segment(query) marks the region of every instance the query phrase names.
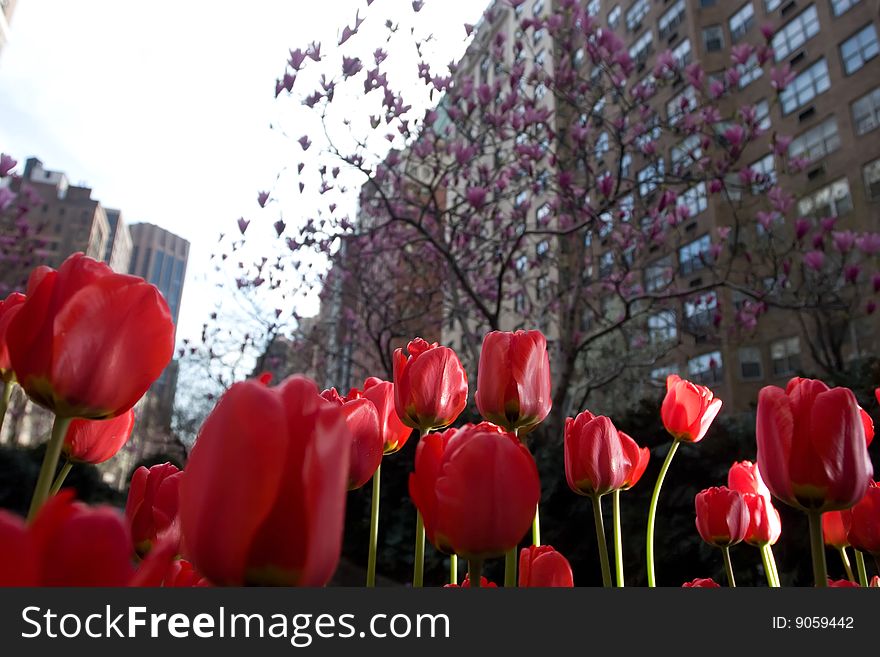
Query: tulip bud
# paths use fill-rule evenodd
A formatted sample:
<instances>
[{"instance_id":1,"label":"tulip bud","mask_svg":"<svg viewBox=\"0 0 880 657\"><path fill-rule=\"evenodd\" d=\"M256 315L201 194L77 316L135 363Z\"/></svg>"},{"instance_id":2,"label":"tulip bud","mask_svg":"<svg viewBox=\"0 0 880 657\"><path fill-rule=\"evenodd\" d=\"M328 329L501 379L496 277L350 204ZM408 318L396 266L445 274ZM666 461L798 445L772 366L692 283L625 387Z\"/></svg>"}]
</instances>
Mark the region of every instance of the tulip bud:
<instances>
[{"instance_id":1,"label":"tulip bud","mask_svg":"<svg viewBox=\"0 0 880 657\"><path fill-rule=\"evenodd\" d=\"M573 576L570 564L564 556L550 546L544 545L539 547L534 545L521 550L519 564L519 588L532 587L574 587Z\"/></svg>"},{"instance_id":2,"label":"tulip bud","mask_svg":"<svg viewBox=\"0 0 880 657\"><path fill-rule=\"evenodd\" d=\"M455 421L466 405L468 391L467 376L455 352L450 348L428 343L419 337L408 343L407 349L409 356L405 356L402 349L396 349L393 358L395 405L398 416L408 426L419 429L423 432L446 427Z\"/></svg>"},{"instance_id":3,"label":"tulip bud","mask_svg":"<svg viewBox=\"0 0 880 657\"><path fill-rule=\"evenodd\" d=\"M715 398L711 390L703 386L696 385L674 374L667 376L667 392L661 407L661 415L664 426L674 439L690 442L700 442L720 410L722 403L720 399Z\"/></svg>"},{"instance_id":4,"label":"tulip bud","mask_svg":"<svg viewBox=\"0 0 880 657\"><path fill-rule=\"evenodd\" d=\"M880 557L880 485L876 482L872 481L861 500L851 509L851 525L847 535L850 544L856 549L872 555L876 558Z\"/></svg>"},{"instance_id":5,"label":"tulip bud","mask_svg":"<svg viewBox=\"0 0 880 657\"><path fill-rule=\"evenodd\" d=\"M174 465L166 462L149 468L142 466L137 469L132 477L125 510L136 552L143 558L157 541L160 535L172 528L177 521L179 502L179 486L183 473Z\"/></svg>"},{"instance_id":6,"label":"tulip bud","mask_svg":"<svg viewBox=\"0 0 880 657\"><path fill-rule=\"evenodd\" d=\"M711 578L697 578L689 582L682 584L682 588L720 588L720 585Z\"/></svg>"},{"instance_id":7,"label":"tulip bud","mask_svg":"<svg viewBox=\"0 0 880 657\"><path fill-rule=\"evenodd\" d=\"M381 463L383 452L383 440L380 431L380 421L376 406L367 398L341 398L335 388L322 392L322 397L339 408L345 420L352 438L350 448L351 452L349 464L348 489L353 490L360 488L369 481Z\"/></svg>"},{"instance_id":8,"label":"tulip bud","mask_svg":"<svg viewBox=\"0 0 880 657\"><path fill-rule=\"evenodd\" d=\"M594 416L588 411L584 411L575 418L566 418L564 437L564 453L566 478L572 491L585 496L596 495L600 496L624 487L632 470L632 465L626 455L619 433L610 419L604 416Z\"/></svg>"},{"instance_id":9,"label":"tulip bud","mask_svg":"<svg viewBox=\"0 0 880 657\"><path fill-rule=\"evenodd\" d=\"M713 487L702 491L695 497L696 517L696 525L699 532L704 541L716 547L727 547L739 543L745 538L749 525L749 515L748 508L741 493L725 487Z\"/></svg>"},{"instance_id":10,"label":"tulip bud","mask_svg":"<svg viewBox=\"0 0 880 657\"><path fill-rule=\"evenodd\" d=\"M513 332L492 331L485 336L480 355L477 390L475 397L476 405L483 418L510 431L519 431L518 436L526 433L539 424L548 414L552 404L550 367L546 339L540 331L520 331Z\"/></svg>"},{"instance_id":11,"label":"tulip bud","mask_svg":"<svg viewBox=\"0 0 880 657\"><path fill-rule=\"evenodd\" d=\"M831 511L827 512L822 515L822 521L823 535L825 544L838 549L843 549L850 545L847 535L851 524L851 510L842 510L840 511Z\"/></svg>"}]
</instances>

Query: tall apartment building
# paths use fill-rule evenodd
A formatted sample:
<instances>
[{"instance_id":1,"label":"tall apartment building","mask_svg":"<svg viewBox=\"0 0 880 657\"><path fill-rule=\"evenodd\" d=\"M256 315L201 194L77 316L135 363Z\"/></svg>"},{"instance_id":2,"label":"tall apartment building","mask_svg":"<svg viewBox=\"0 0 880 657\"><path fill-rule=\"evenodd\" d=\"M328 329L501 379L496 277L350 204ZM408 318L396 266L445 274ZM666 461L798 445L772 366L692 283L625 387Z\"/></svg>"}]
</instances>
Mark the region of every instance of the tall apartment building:
<instances>
[{"instance_id":1,"label":"tall apartment building","mask_svg":"<svg viewBox=\"0 0 880 657\"><path fill-rule=\"evenodd\" d=\"M0 53L9 39L10 25L11 19L17 0L0 0Z\"/></svg>"},{"instance_id":2,"label":"tall apartment building","mask_svg":"<svg viewBox=\"0 0 880 657\"><path fill-rule=\"evenodd\" d=\"M623 38L635 68L630 84L651 82L658 55L667 51L683 66L697 61L712 81L731 65L732 48L743 42L763 46L762 25L773 29L774 66L789 65L795 78L778 100L769 79L752 60L742 67L736 89L721 102L722 115L730 115L741 106L755 106L765 136L749 146L742 159L764 183L742 186L729 179L728 198L707 194L705 186L696 186L683 197L691 212L691 241L653 247L644 266L644 287L698 287L711 277L712 265L706 256L717 228L732 225L734 213L748 214L775 180L795 195L799 217L837 217L836 230L873 231L880 229L880 51L878 36L880 17L877 0L752 0L727 3L714 0L592 0L580 3L594 20ZM840 342L847 361L880 352L877 315L858 314L843 328L833 324L823 327L801 324L794 312L769 308L754 332L733 330L732 319L749 298L724 288L675 300L648 316L643 335L649 345L664 342L671 346L641 371L631 372L625 384L628 395L600 394L598 404L612 404L646 394L673 372L710 386L736 411L751 407L764 384L783 384L796 372L821 373L814 351L817 338ZM506 1L496 0L477 27L474 41L454 74L491 85L505 69L489 55L500 31L506 43L525 41L529 65L552 70L560 56L547 27L520 28L523 18L545 16L553 6L552 0L527 0L514 8ZM656 141L660 156L650 162L636 154L620 165L635 185L629 213L636 218L654 191L647 181L666 161L668 170L695 146L670 130ZM648 102L663 123L672 124L683 106L696 98L686 81L679 79L675 84L657 85L658 92ZM601 124L614 118L595 113L609 99L583 99L580 117L572 108L556 107L552 90L542 89L542 102L550 111L551 129L558 134L571 122L592 116ZM610 271L605 268L617 258L600 231L586 233L587 252L600 282ZM552 339L555 331L565 330L556 317L526 317ZM783 158L772 153L769 139L776 132L794 137ZM572 58L584 79L598 72L581 50ZM557 269L538 278L535 285L551 288L563 275ZM530 223L550 209L538 199L530 199ZM534 245L539 260L548 249L563 248L551 238ZM462 333L444 326L443 342L455 343ZM808 165L797 173L787 163L797 157ZM523 311L518 298L509 312ZM595 330L587 321L578 329ZM753 230L750 239L762 239Z\"/></svg>"},{"instance_id":3,"label":"tall apartment building","mask_svg":"<svg viewBox=\"0 0 880 657\"><path fill-rule=\"evenodd\" d=\"M112 269L118 273L128 273L132 254L132 240L129 228L123 219L121 211L107 208L105 212L108 220L109 234L103 260L109 264Z\"/></svg>"},{"instance_id":4,"label":"tall apartment building","mask_svg":"<svg viewBox=\"0 0 880 657\"><path fill-rule=\"evenodd\" d=\"M39 253L43 264L56 268L71 254L79 251L98 260L104 259L110 234L110 227L105 209L98 200L91 198L91 188L70 185L65 172L47 170L39 159L31 157L27 159L20 184L28 184L39 196L41 203L32 209L28 217L31 223L42 228L40 236L45 245Z\"/></svg>"},{"instance_id":5,"label":"tall apartment building","mask_svg":"<svg viewBox=\"0 0 880 657\"><path fill-rule=\"evenodd\" d=\"M138 223L130 226L132 242L132 252L129 273L142 277L159 288L168 303L175 325L178 320L190 245L188 241L155 225L147 223Z\"/></svg>"}]
</instances>

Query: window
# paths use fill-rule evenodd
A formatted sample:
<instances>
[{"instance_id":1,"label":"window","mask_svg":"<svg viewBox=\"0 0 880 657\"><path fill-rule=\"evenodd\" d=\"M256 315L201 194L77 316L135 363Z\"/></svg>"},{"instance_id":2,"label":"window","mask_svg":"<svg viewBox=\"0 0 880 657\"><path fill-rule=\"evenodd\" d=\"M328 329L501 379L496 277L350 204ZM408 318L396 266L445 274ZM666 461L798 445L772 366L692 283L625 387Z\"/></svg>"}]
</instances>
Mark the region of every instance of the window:
<instances>
[{"instance_id":1,"label":"window","mask_svg":"<svg viewBox=\"0 0 880 657\"><path fill-rule=\"evenodd\" d=\"M800 346L798 336L788 338L776 341L770 344L770 354L774 376L784 376L792 374L800 368Z\"/></svg>"},{"instance_id":2,"label":"window","mask_svg":"<svg viewBox=\"0 0 880 657\"><path fill-rule=\"evenodd\" d=\"M537 291L536 295L538 300L545 300L548 298L549 294L550 283L548 275L541 275L537 280Z\"/></svg>"},{"instance_id":3,"label":"window","mask_svg":"<svg viewBox=\"0 0 880 657\"><path fill-rule=\"evenodd\" d=\"M603 253L600 260L599 275L601 279L607 278L612 272L614 265L614 255L612 251L608 251Z\"/></svg>"},{"instance_id":4,"label":"window","mask_svg":"<svg viewBox=\"0 0 880 657\"><path fill-rule=\"evenodd\" d=\"M538 46L538 45L542 40L544 36L545 30L544 28L534 29L533 36L533 42L534 46Z\"/></svg>"},{"instance_id":5,"label":"window","mask_svg":"<svg viewBox=\"0 0 880 657\"><path fill-rule=\"evenodd\" d=\"M648 265L645 270L645 287L647 292L654 292L663 289L672 282L673 276L672 260L671 256L666 256Z\"/></svg>"},{"instance_id":6,"label":"window","mask_svg":"<svg viewBox=\"0 0 880 657\"><path fill-rule=\"evenodd\" d=\"M713 6L717 4L717 0L700 0L700 6L704 8Z\"/></svg>"},{"instance_id":7,"label":"window","mask_svg":"<svg viewBox=\"0 0 880 657\"><path fill-rule=\"evenodd\" d=\"M709 251L711 244L709 235L705 235L687 244L679 249L679 262L680 270L683 275L687 275L698 271L706 266L709 258Z\"/></svg>"},{"instance_id":8,"label":"window","mask_svg":"<svg viewBox=\"0 0 880 657\"><path fill-rule=\"evenodd\" d=\"M650 342L656 345L666 344L677 340L678 335L677 332L675 311L670 310L664 310L648 317L647 323Z\"/></svg>"},{"instance_id":9,"label":"window","mask_svg":"<svg viewBox=\"0 0 880 657\"><path fill-rule=\"evenodd\" d=\"M641 22L650 9L648 0L638 0L626 11L626 23L628 31L637 31L641 26Z\"/></svg>"},{"instance_id":10,"label":"window","mask_svg":"<svg viewBox=\"0 0 880 657\"><path fill-rule=\"evenodd\" d=\"M751 164L750 168L755 175L751 188L752 194L757 195L769 190L776 182L776 175L774 165L774 155L770 153L757 161Z\"/></svg>"},{"instance_id":11,"label":"window","mask_svg":"<svg viewBox=\"0 0 880 657\"><path fill-rule=\"evenodd\" d=\"M781 28L773 37L771 44L774 50L776 62L781 61L799 48L808 40L820 32L820 28L816 6L811 5Z\"/></svg>"},{"instance_id":12,"label":"window","mask_svg":"<svg viewBox=\"0 0 880 657\"><path fill-rule=\"evenodd\" d=\"M729 18L729 25L732 42L736 43L742 39L749 30L754 22L754 9L750 1Z\"/></svg>"},{"instance_id":13,"label":"window","mask_svg":"<svg viewBox=\"0 0 880 657\"><path fill-rule=\"evenodd\" d=\"M664 171L664 164L662 158L655 163L650 164L639 171L637 175L637 180L639 184L639 196L644 197L652 193L657 188L660 178L662 178Z\"/></svg>"},{"instance_id":14,"label":"window","mask_svg":"<svg viewBox=\"0 0 880 657\"><path fill-rule=\"evenodd\" d=\"M630 194L621 198L618 205L618 214L622 222L629 222L632 218L635 205L634 195Z\"/></svg>"},{"instance_id":15,"label":"window","mask_svg":"<svg viewBox=\"0 0 880 657\"><path fill-rule=\"evenodd\" d=\"M514 204L516 208L521 208L528 205L529 199L529 192L525 190L518 192L514 200Z\"/></svg>"},{"instance_id":16,"label":"window","mask_svg":"<svg viewBox=\"0 0 880 657\"><path fill-rule=\"evenodd\" d=\"M636 41L630 48L628 52L631 58L636 64L644 62L650 54L652 49L653 32L649 29L640 37Z\"/></svg>"},{"instance_id":17,"label":"window","mask_svg":"<svg viewBox=\"0 0 880 657\"><path fill-rule=\"evenodd\" d=\"M863 175L867 196L870 201L880 200L880 158L867 164L863 168Z\"/></svg>"},{"instance_id":18,"label":"window","mask_svg":"<svg viewBox=\"0 0 880 657\"><path fill-rule=\"evenodd\" d=\"M535 65L539 68L543 68L545 62L546 54L544 49L540 49L534 57Z\"/></svg>"},{"instance_id":19,"label":"window","mask_svg":"<svg viewBox=\"0 0 880 657\"><path fill-rule=\"evenodd\" d=\"M539 259L545 259L549 251L550 246L549 241L545 239L540 241L536 246L536 254Z\"/></svg>"},{"instance_id":20,"label":"window","mask_svg":"<svg viewBox=\"0 0 880 657\"><path fill-rule=\"evenodd\" d=\"M658 140L661 134L661 129L659 123L659 119L658 115L654 113L650 117L645 123L643 132L637 136L635 142L638 147L644 152L648 145Z\"/></svg>"},{"instance_id":21,"label":"window","mask_svg":"<svg viewBox=\"0 0 880 657\"><path fill-rule=\"evenodd\" d=\"M523 292L519 291L514 297L514 311L518 314L524 314L526 306L526 301L525 296Z\"/></svg>"},{"instance_id":22,"label":"window","mask_svg":"<svg viewBox=\"0 0 880 657\"><path fill-rule=\"evenodd\" d=\"M845 177L832 183L801 199L798 203L798 212L802 215L810 215L817 218L829 216L840 216L852 210L853 206L848 181Z\"/></svg>"},{"instance_id":23,"label":"window","mask_svg":"<svg viewBox=\"0 0 880 657\"><path fill-rule=\"evenodd\" d=\"M625 153L620 162L620 167L621 177L625 179L631 177L632 159L632 153Z\"/></svg>"},{"instance_id":24,"label":"window","mask_svg":"<svg viewBox=\"0 0 880 657\"><path fill-rule=\"evenodd\" d=\"M860 0L831 0L831 5L834 16L839 16L847 11L860 2Z\"/></svg>"},{"instance_id":25,"label":"window","mask_svg":"<svg viewBox=\"0 0 880 657\"><path fill-rule=\"evenodd\" d=\"M537 209L536 214L536 219L538 224L542 225L546 223L546 219L550 216L551 212L551 208L549 203L545 203Z\"/></svg>"},{"instance_id":26,"label":"window","mask_svg":"<svg viewBox=\"0 0 880 657\"><path fill-rule=\"evenodd\" d=\"M817 161L840 147L840 137L838 131L838 126L836 118L832 116L820 124L808 130L793 140L789 147L789 158L802 158L810 162Z\"/></svg>"},{"instance_id":27,"label":"window","mask_svg":"<svg viewBox=\"0 0 880 657\"><path fill-rule=\"evenodd\" d=\"M764 0L765 12L769 13L777 9L781 4L783 0Z\"/></svg>"},{"instance_id":28,"label":"window","mask_svg":"<svg viewBox=\"0 0 880 657\"><path fill-rule=\"evenodd\" d=\"M590 0L587 6L587 12L589 16L595 16L599 13L600 9L600 0Z\"/></svg>"},{"instance_id":29,"label":"window","mask_svg":"<svg viewBox=\"0 0 880 657\"><path fill-rule=\"evenodd\" d=\"M738 84L740 89L743 89L763 75L763 70L758 61L757 55L753 53L744 65L738 65L738 69L740 76Z\"/></svg>"},{"instance_id":30,"label":"window","mask_svg":"<svg viewBox=\"0 0 880 657\"><path fill-rule=\"evenodd\" d=\"M722 359L720 351L714 351L693 358L688 361L688 369L689 379L693 382L704 385L709 385L723 381L723 374Z\"/></svg>"},{"instance_id":31,"label":"window","mask_svg":"<svg viewBox=\"0 0 880 657\"><path fill-rule=\"evenodd\" d=\"M611 29L615 29L619 23L622 12L620 5L615 5L611 10L608 15L608 24Z\"/></svg>"},{"instance_id":32,"label":"window","mask_svg":"<svg viewBox=\"0 0 880 657\"><path fill-rule=\"evenodd\" d=\"M603 155L610 149L610 143L609 134L604 131L597 137L594 149L595 158L598 160L602 159Z\"/></svg>"},{"instance_id":33,"label":"window","mask_svg":"<svg viewBox=\"0 0 880 657\"><path fill-rule=\"evenodd\" d=\"M684 20L686 11L685 0L677 0L659 19L658 27L660 39L667 39Z\"/></svg>"},{"instance_id":34,"label":"window","mask_svg":"<svg viewBox=\"0 0 880 657\"><path fill-rule=\"evenodd\" d=\"M846 41L841 44L840 49L845 71L848 75L854 73L860 69L869 61L880 53L880 45L875 25L869 24Z\"/></svg>"},{"instance_id":35,"label":"window","mask_svg":"<svg viewBox=\"0 0 880 657\"><path fill-rule=\"evenodd\" d=\"M533 5L533 11L532 9L533 16L538 16L543 13L544 5L544 0L536 0Z\"/></svg>"},{"instance_id":36,"label":"window","mask_svg":"<svg viewBox=\"0 0 880 657\"><path fill-rule=\"evenodd\" d=\"M598 233L600 238L606 237L612 232L614 224L613 220L613 216L611 212L604 212L599 217L599 224Z\"/></svg>"},{"instance_id":37,"label":"window","mask_svg":"<svg viewBox=\"0 0 880 657\"><path fill-rule=\"evenodd\" d=\"M695 334L705 334L712 325L714 320L718 305L717 296L715 292L710 292L686 299L683 305L684 306L685 326L686 330Z\"/></svg>"},{"instance_id":38,"label":"window","mask_svg":"<svg viewBox=\"0 0 880 657\"><path fill-rule=\"evenodd\" d=\"M679 206L687 208L688 216L693 218L707 209L707 192L705 182L701 182L687 190L679 197Z\"/></svg>"},{"instance_id":39,"label":"window","mask_svg":"<svg viewBox=\"0 0 880 657\"><path fill-rule=\"evenodd\" d=\"M763 130L767 130L771 128L770 114L769 116L770 109L768 100L760 100L755 106L755 115L757 127Z\"/></svg>"},{"instance_id":40,"label":"window","mask_svg":"<svg viewBox=\"0 0 880 657\"><path fill-rule=\"evenodd\" d=\"M679 373L679 368L673 364L671 365L661 366L651 370L650 375L651 380L664 385L666 380L669 375Z\"/></svg>"},{"instance_id":41,"label":"window","mask_svg":"<svg viewBox=\"0 0 880 657\"><path fill-rule=\"evenodd\" d=\"M783 115L788 114L809 102L816 96L830 89L830 81L826 59L822 58L798 75L792 82L780 95L780 99Z\"/></svg>"},{"instance_id":42,"label":"window","mask_svg":"<svg viewBox=\"0 0 880 657\"><path fill-rule=\"evenodd\" d=\"M724 33L721 25L711 25L703 29L702 34L704 46L707 52L714 52L723 50L724 46Z\"/></svg>"},{"instance_id":43,"label":"window","mask_svg":"<svg viewBox=\"0 0 880 657\"><path fill-rule=\"evenodd\" d=\"M856 134L860 136L869 132L880 126L880 87L877 88L855 101L852 105L853 122L855 127Z\"/></svg>"},{"instance_id":44,"label":"window","mask_svg":"<svg viewBox=\"0 0 880 657\"><path fill-rule=\"evenodd\" d=\"M741 347L738 351L738 358L740 366L740 378L747 381L752 380L757 380L763 377L761 352L759 348L755 347Z\"/></svg>"},{"instance_id":45,"label":"window","mask_svg":"<svg viewBox=\"0 0 880 657\"><path fill-rule=\"evenodd\" d=\"M677 123L685 113L688 113L697 107L697 100L695 91L693 87L688 86L685 90L674 97L667 103L667 118L670 125Z\"/></svg>"},{"instance_id":46,"label":"window","mask_svg":"<svg viewBox=\"0 0 880 657\"><path fill-rule=\"evenodd\" d=\"M671 158L673 171L680 171L693 165L702 157L701 138L699 134L692 134L671 149Z\"/></svg>"},{"instance_id":47,"label":"window","mask_svg":"<svg viewBox=\"0 0 880 657\"><path fill-rule=\"evenodd\" d=\"M692 56L690 39L686 39L672 50L672 54L675 59L678 66L683 69L690 63Z\"/></svg>"}]
</instances>

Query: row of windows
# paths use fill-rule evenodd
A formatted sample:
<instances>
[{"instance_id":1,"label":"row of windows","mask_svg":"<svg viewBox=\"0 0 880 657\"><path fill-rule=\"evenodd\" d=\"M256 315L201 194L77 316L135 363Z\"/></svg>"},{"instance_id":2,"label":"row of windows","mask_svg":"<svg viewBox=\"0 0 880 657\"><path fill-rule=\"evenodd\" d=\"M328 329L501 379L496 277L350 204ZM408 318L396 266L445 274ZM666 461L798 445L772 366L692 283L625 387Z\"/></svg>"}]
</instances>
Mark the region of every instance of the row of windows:
<instances>
[{"instance_id":1,"label":"row of windows","mask_svg":"<svg viewBox=\"0 0 880 657\"><path fill-rule=\"evenodd\" d=\"M770 368L773 377L786 377L797 373L801 366L801 353L800 340L796 335L775 341L770 344ZM692 357L687 362L687 376L693 382L705 385L721 383L724 375L722 354L718 350ZM748 346L739 348L737 355L739 363L739 378L745 382L764 379L763 359L760 347ZM667 365L652 369L650 376L653 381L662 382L668 375L679 373L678 365Z\"/></svg>"}]
</instances>

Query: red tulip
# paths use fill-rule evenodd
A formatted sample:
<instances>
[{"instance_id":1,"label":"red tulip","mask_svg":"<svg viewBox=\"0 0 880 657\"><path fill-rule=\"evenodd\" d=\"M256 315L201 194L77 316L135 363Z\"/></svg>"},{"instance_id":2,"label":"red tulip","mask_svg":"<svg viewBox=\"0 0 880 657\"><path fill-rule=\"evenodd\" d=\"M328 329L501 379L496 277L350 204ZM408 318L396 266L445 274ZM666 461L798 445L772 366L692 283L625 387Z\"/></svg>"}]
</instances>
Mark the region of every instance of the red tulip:
<instances>
[{"instance_id":1,"label":"red tulip","mask_svg":"<svg viewBox=\"0 0 880 657\"><path fill-rule=\"evenodd\" d=\"M117 416L132 408L162 372L173 354L174 327L168 307L157 288L138 277L114 273L107 265L78 253L68 258L57 271L40 266L30 275L27 297L8 327L7 340L12 366L19 383L31 399L63 417L107 418Z\"/></svg>"},{"instance_id":2,"label":"red tulip","mask_svg":"<svg viewBox=\"0 0 880 657\"><path fill-rule=\"evenodd\" d=\"M870 415L861 407L858 408L863 425L866 439L866 444L868 447L872 443L874 436L874 424Z\"/></svg>"},{"instance_id":3,"label":"red tulip","mask_svg":"<svg viewBox=\"0 0 880 657\"><path fill-rule=\"evenodd\" d=\"M96 464L104 462L115 456L130 437L134 426L134 413L131 409L116 417L102 420L73 419L68 428L63 449L69 459L78 462Z\"/></svg>"},{"instance_id":4,"label":"red tulip","mask_svg":"<svg viewBox=\"0 0 880 657\"><path fill-rule=\"evenodd\" d=\"M544 545L539 547L533 545L520 551L518 587L574 587L573 576L570 564L564 556L550 546Z\"/></svg>"},{"instance_id":5,"label":"red tulip","mask_svg":"<svg viewBox=\"0 0 880 657\"><path fill-rule=\"evenodd\" d=\"M661 407L661 415L664 426L673 439L696 443L702 440L721 408L723 402L715 397L711 390L703 386L696 385L673 374L667 377L667 392Z\"/></svg>"},{"instance_id":6,"label":"red tulip","mask_svg":"<svg viewBox=\"0 0 880 657\"><path fill-rule=\"evenodd\" d=\"M570 488L578 494L588 496L596 495L600 496L624 487L634 470L625 450L620 435L610 419L604 416L595 416L588 411L584 411L575 418L566 418L564 433L564 457L566 477Z\"/></svg>"},{"instance_id":7,"label":"red tulip","mask_svg":"<svg viewBox=\"0 0 880 657\"><path fill-rule=\"evenodd\" d=\"M682 588L720 588L720 585L711 578L697 578L689 582L682 584Z\"/></svg>"},{"instance_id":8,"label":"red tulip","mask_svg":"<svg viewBox=\"0 0 880 657\"><path fill-rule=\"evenodd\" d=\"M828 587L835 588L857 588L861 586L857 583L846 579L834 580L828 578Z\"/></svg>"},{"instance_id":9,"label":"red tulip","mask_svg":"<svg viewBox=\"0 0 880 657\"><path fill-rule=\"evenodd\" d=\"M759 468L754 464L748 461L743 461L734 464L729 470L728 479L728 487L742 494L749 511L749 525L744 541L749 544L757 547L776 544L781 534L781 519L779 513L772 503L769 491L761 476Z\"/></svg>"},{"instance_id":10,"label":"red tulip","mask_svg":"<svg viewBox=\"0 0 880 657\"><path fill-rule=\"evenodd\" d=\"M856 549L880 558L880 485L872 480L863 498L851 509L851 525L848 532L849 543Z\"/></svg>"},{"instance_id":11,"label":"red tulip","mask_svg":"<svg viewBox=\"0 0 880 657\"><path fill-rule=\"evenodd\" d=\"M404 446L412 432L412 428L405 425L398 415L395 406L393 383L370 376L365 382L363 390L359 392L363 397L371 401L377 409L379 416L380 431L383 441L383 454L390 454L398 451Z\"/></svg>"},{"instance_id":12,"label":"red tulip","mask_svg":"<svg viewBox=\"0 0 880 657\"><path fill-rule=\"evenodd\" d=\"M444 588L470 588L470 582L469 575L466 575L464 580L461 585L455 584L448 584L444 585ZM481 575L480 580L480 588L498 588L496 584L490 581L485 577Z\"/></svg>"},{"instance_id":13,"label":"red tulip","mask_svg":"<svg viewBox=\"0 0 880 657\"><path fill-rule=\"evenodd\" d=\"M847 535L851 524L851 510L828 511L822 515L822 523L824 540L825 544L838 549L846 548L850 545Z\"/></svg>"},{"instance_id":14,"label":"red tulip","mask_svg":"<svg viewBox=\"0 0 880 657\"><path fill-rule=\"evenodd\" d=\"M869 585L872 588L880 588L880 576L875 575L872 578Z\"/></svg>"},{"instance_id":15,"label":"red tulip","mask_svg":"<svg viewBox=\"0 0 880 657\"><path fill-rule=\"evenodd\" d=\"M398 416L408 426L419 429L423 432L448 426L455 420L466 406L468 393L467 376L455 352L450 348L428 343L419 337L408 343L409 357L405 356L402 349L395 350L393 358L395 405Z\"/></svg>"},{"instance_id":16,"label":"red tulip","mask_svg":"<svg viewBox=\"0 0 880 657\"><path fill-rule=\"evenodd\" d=\"M552 406L550 365L545 336L539 331L519 331L513 332L492 331L484 337L479 362L477 390L475 397L476 405L483 418L511 431L519 431L520 435L527 433L540 423L548 414Z\"/></svg>"},{"instance_id":17,"label":"red tulip","mask_svg":"<svg viewBox=\"0 0 880 657\"><path fill-rule=\"evenodd\" d=\"M531 525L540 495L540 484L535 463L527 449L511 434L494 425L486 422L423 437L417 449L414 473L410 474L409 485L410 495L423 517L427 537L440 551L457 554L469 561L501 556L516 546Z\"/></svg>"},{"instance_id":18,"label":"red tulip","mask_svg":"<svg viewBox=\"0 0 880 657\"><path fill-rule=\"evenodd\" d=\"M37 586L39 579L39 569L32 538L29 533L24 521L16 515L0 509L0 587L22 587Z\"/></svg>"},{"instance_id":19,"label":"red tulip","mask_svg":"<svg viewBox=\"0 0 880 657\"><path fill-rule=\"evenodd\" d=\"M646 447L642 448L627 434L622 431L618 431L623 446L624 454L629 465L625 482L621 490L628 490L637 484L646 470L650 457L650 450Z\"/></svg>"},{"instance_id":20,"label":"red tulip","mask_svg":"<svg viewBox=\"0 0 880 657\"><path fill-rule=\"evenodd\" d=\"M0 512L0 586L61 586L65 587L100 586L158 586L171 565L173 550L167 542L157 547L136 571L131 562L132 545L127 527L116 510L108 506L91 508L73 501L73 491L67 490L55 495L43 506L30 526L11 514Z\"/></svg>"},{"instance_id":21,"label":"red tulip","mask_svg":"<svg viewBox=\"0 0 880 657\"><path fill-rule=\"evenodd\" d=\"M9 324L24 302L26 298L23 294L17 293L11 293L6 299L0 302L0 379L5 383L14 379L14 373L12 369L6 336Z\"/></svg>"},{"instance_id":22,"label":"red tulip","mask_svg":"<svg viewBox=\"0 0 880 657\"><path fill-rule=\"evenodd\" d=\"M724 487L713 487L699 492L695 498L696 516L696 526L703 540L716 547L727 547L743 541L749 528L749 513L747 505L740 492Z\"/></svg>"},{"instance_id":23,"label":"red tulip","mask_svg":"<svg viewBox=\"0 0 880 657\"><path fill-rule=\"evenodd\" d=\"M342 398L335 389L334 387L320 394L324 399L338 407L342 413L351 435L348 481L348 489L353 490L361 487L370 480L381 463L384 443L380 428L380 419L375 405L367 398Z\"/></svg>"},{"instance_id":24,"label":"red tulip","mask_svg":"<svg viewBox=\"0 0 880 657\"><path fill-rule=\"evenodd\" d=\"M145 556L163 533L176 529L179 505L179 488L183 473L171 463L163 463L149 468L142 466L137 469L132 477L125 510L136 552L141 556Z\"/></svg>"},{"instance_id":25,"label":"red tulip","mask_svg":"<svg viewBox=\"0 0 880 657\"><path fill-rule=\"evenodd\" d=\"M216 585L265 584L311 586L322 586L331 578L340 557L351 439L340 409L324 402L312 380L294 375L273 388L252 380L234 384L223 396L203 425L180 483L180 518L185 555L198 571Z\"/></svg>"},{"instance_id":26,"label":"red tulip","mask_svg":"<svg viewBox=\"0 0 880 657\"><path fill-rule=\"evenodd\" d=\"M182 559L178 559L173 562L167 573L163 582L163 586L168 587L182 588L203 587L211 587L210 582L199 574L193 567L191 563Z\"/></svg>"},{"instance_id":27,"label":"red tulip","mask_svg":"<svg viewBox=\"0 0 880 657\"><path fill-rule=\"evenodd\" d=\"M774 496L792 506L821 512L848 508L854 505L864 494L873 471L867 450L864 426L855 397L849 389L840 387L829 389L822 381L796 378L791 380L785 390L772 386L764 387L759 394L756 429L759 467L768 487Z\"/></svg>"}]
</instances>

